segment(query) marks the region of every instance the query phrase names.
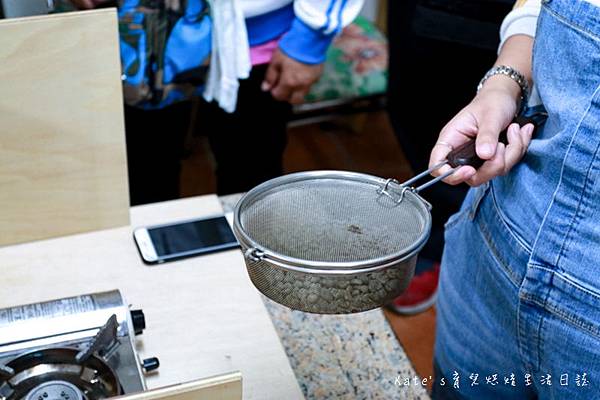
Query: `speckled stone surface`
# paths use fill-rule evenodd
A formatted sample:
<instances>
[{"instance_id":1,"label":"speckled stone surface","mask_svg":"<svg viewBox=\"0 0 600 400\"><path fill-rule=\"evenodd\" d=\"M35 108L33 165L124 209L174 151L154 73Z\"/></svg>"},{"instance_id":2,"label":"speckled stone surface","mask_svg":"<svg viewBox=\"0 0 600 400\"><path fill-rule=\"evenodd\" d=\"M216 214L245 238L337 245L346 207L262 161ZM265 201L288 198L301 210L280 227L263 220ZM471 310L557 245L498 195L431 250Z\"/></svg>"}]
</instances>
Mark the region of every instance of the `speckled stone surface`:
<instances>
[{"instance_id":1,"label":"speckled stone surface","mask_svg":"<svg viewBox=\"0 0 600 400\"><path fill-rule=\"evenodd\" d=\"M341 400L350 399L411 399L424 400L429 398L424 388L418 385L405 386L397 384L407 378L414 379L416 373L380 309L355 314L343 315L325 315L311 314L292 310L276 303L263 296L263 300L284 347L302 391L307 399ZM221 197L225 212L232 211L240 195Z\"/></svg>"},{"instance_id":2,"label":"speckled stone surface","mask_svg":"<svg viewBox=\"0 0 600 400\"><path fill-rule=\"evenodd\" d=\"M351 315L319 315L293 311L262 296L284 347L301 388L307 399L429 399L424 389L420 386L401 386L395 383L398 377L401 383L407 376L413 378L416 374L380 309Z\"/></svg>"}]
</instances>

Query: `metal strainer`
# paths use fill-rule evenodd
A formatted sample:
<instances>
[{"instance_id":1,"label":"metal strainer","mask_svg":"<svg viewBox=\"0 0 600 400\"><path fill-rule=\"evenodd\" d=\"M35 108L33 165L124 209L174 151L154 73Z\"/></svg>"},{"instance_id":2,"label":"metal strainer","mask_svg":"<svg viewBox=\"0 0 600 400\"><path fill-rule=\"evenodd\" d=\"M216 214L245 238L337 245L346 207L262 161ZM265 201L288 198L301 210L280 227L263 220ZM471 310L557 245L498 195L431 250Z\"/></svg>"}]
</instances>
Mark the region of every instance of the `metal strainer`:
<instances>
[{"instance_id":1,"label":"metal strainer","mask_svg":"<svg viewBox=\"0 0 600 400\"><path fill-rule=\"evenodd\" d=\"M270 180L249 191L236 206L233 230L243 250L250 279L261 292L274 301L294 309L315 313L332 314L360 312L379 307L403 293L413 276L417 255L429 237L431 226L430 205L417 193L451 174L462 165L480 166L484 162L475 154L475 142L471 141L450 152L445 161L401 184L391 179L387 180L369 175L342 171L316 171L291 174ZM446 164L452 167L448 172L415 188L410 185ZM521 125L528 123L538 124L541 117L524 118L519 116L515 121ZM507 143L506 130L500 134L500 141Z\"/></svg>"},{"instance_id":2,"label":"metal strainer","mask_svg":"<svg viewBox=\"0 0 600 400\"><path fill-rule=\"evenodd\" d=\"M314 171L287 175L264 183L249 191L236 206L234 232L240 243L245 256L248 273L255 286L269 298L290 308L317 313L347 313L363 311L378 307L396 297L404 291L413 275L417 254L429 236L431 223L428 203L414 192L384 179L364 174L339 171Z\"/></svg>"}]
</instances>

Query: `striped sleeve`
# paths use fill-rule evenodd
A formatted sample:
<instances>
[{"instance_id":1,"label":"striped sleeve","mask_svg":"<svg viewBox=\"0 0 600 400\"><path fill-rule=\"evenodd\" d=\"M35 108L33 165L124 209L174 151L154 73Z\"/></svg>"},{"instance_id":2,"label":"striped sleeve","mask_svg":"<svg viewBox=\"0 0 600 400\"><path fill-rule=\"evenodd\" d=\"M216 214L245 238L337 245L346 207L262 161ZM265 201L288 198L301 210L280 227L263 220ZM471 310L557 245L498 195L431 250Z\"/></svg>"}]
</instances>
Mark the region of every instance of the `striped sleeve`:
<instances>
[{"instance_id":1,"label":"striped sleeve","mask_svg":"<svg viewBox=\"0 0 600 400\"><path fill-rule=\"evenodd\" d=\"M295 18L290 29L281 40L280 45L281 50L289 56L301 62L309 64L318 64L324 62L326 51L334 37L343 27L351 23L356 18L362 7L365 0L294 0L294 6Z\"/></svg>"}]
</instances>

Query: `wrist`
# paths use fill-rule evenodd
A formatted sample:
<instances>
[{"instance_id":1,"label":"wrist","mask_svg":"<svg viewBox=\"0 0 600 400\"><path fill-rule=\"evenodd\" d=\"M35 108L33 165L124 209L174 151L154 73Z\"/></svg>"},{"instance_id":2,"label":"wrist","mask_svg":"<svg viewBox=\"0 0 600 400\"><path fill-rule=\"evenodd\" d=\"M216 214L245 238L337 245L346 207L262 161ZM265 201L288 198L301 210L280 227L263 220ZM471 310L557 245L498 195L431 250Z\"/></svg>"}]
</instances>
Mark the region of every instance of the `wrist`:
<instances>
[{"instance_id":1,"label":"wrist","mask_svg":"<svg viewBox=\"0 0 600 400\"><path fill-rule=\"evenodd\" d=\"M522 93L521 87L514 80L507 76L503 75L494 75L488 79L478 92L478 94L481 93L493 92L496 93L500 92L505 95L510 96L516 103L520 102Z\"/></svg>"},{"instance_id":2,"label":"wrist","mask_svg":"<svg viewBox=\"0 0 600 400\"><path fill-rule=\"evenodd\" d=\"M491 80L478 92L473 101L473 103L483 105L485 109L491 107L504 110L511 119L517 114L521 108L521 101L520 88L515 84L516 88L508 82L503 82L499 79Z\"/></svg>"},{"instance_id":3,"label":"wrist","mask_svg":"<svg viewBox=\"0 0 600 400\"><path fill-rule=\"evenodd\" d=\"M503 93L507 95L514 100L517 105L518 112L515 114L519 114L526 105L529 97L529 83L526 77L516 69L510 66L502 65L496 65L486 73L477 86L477 92L479 93L484 90L487 92L491 91Z\"/></svg>"},{"instance_id":4,"label":"wrist","mask_svg":"<svg viewBox=\"0 0 600 400\"><path fill-rule=\"evenodd\" d=\"M326 58L326 52L336 33L325 34L321 30L312 28L296 17L292 23L290 30L283 36L279 43L279 47L283 53L295 60L305 64L320 64L324 62Z\"/></svg>"}]
</instances>

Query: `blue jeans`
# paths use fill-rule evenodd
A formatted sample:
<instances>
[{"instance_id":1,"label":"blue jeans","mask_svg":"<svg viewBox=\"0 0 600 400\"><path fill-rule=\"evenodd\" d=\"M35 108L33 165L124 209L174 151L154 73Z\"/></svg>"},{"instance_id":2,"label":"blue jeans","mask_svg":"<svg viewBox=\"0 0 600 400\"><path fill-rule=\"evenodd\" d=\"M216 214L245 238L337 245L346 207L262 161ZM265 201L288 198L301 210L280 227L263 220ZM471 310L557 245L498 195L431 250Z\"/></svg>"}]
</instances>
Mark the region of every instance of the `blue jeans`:
<instances>
[{"instance_id":1,"label":"blue jeans","mask_svg":"<svg viewBox=\"0 0 600 400\"><path fill-rule=\"evenodd\" d=\"M533 141L525 158L511 173L470 191L461 210L448 221L439 290L435 359L436 379L433 389L434 399L600 399L600 9L584 1L544 0L534 47L534 79L549 116L546 123Z\"/></svg>"}]
</instances>

